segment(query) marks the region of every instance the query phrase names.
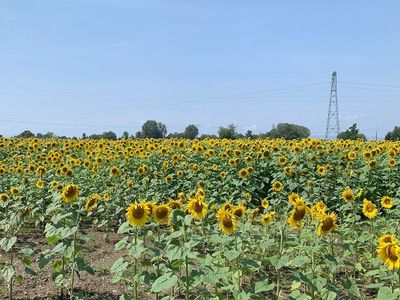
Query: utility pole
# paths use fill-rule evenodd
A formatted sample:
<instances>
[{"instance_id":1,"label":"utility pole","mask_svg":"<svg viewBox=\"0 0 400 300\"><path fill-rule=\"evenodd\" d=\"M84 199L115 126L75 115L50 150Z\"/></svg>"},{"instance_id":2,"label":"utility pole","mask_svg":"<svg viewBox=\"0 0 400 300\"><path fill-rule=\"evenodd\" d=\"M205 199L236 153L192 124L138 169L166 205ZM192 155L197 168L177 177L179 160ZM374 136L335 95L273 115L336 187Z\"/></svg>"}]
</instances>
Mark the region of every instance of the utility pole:
<instances>
[{"instance_id":1,"label":"utility pole","mask_svg":"<svg viewBox=\"0 0 400 300\"><path fill-rule=\"evenodd\" d=\"M331 87L330 96L329 107L327 121L325 136L325 139L328 139L331 133L335 134L335 138L340 133L339 114L338 106L337 93L337 74L335 70L332 75Z\"/></svg>"}]
</instances>

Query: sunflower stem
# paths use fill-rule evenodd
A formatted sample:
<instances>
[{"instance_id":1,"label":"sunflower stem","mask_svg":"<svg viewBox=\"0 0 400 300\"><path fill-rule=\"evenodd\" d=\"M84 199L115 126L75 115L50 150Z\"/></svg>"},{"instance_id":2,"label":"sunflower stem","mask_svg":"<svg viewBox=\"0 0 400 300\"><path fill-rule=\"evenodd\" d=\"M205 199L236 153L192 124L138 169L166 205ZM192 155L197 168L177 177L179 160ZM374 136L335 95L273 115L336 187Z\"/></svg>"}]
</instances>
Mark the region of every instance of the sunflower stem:
<instances>
[{"instance_id":1,"label":"sunflower stem","mask_svg":"<svg viewBox=\"0 0 400 300\"><path fill-rule=\"evenodd\" d=\"M134 288L135 300L138 300L138 287L136 279L137 269L137 259L135 256L134 267ZM135 230L134 241L135 248L136 248L137 242L137 240L138 230L136 226Z\"/></svg>"},{"instance_id":2,"label":"sunflower stem","mask_svg":"<svg viewBox=\"0 0 400 300\"><path fill-rule=\"evenodd\" d=\"M189 266L188 257L189 256L185 255L185 284L186 282L185 299L188 300L189 298ZM183 239L184 237L184 243L186 243L186 224L184 224L184 234Z\"/></svg>"},{"instance_id":3,"label":"sunflower stem","mask_svg":"<svg viewBox=\"0 0 400 300\"><path fill-rule=\"evenodd\" d=\"M241 272L240 268L239 255L236 259L236 264L238 276L238 290L240 294L241 291L241 277L240 270ZM238 233L236 233L235 236L235 241L236 251L238 251Z\"/></svg>"},{"instance_id":4,"label":"sunflower stem","mask_svg":"<svg viewBox=\"0 0 400 300\"><path fill-rule=\"evenodd\" d=\"M280 256L281 258L283 247L283 241L284 235L285 223L284 225L280 227L279 234L279 243L278 254L280 260ZM276 273L277 277L276 282L276 298L279 299L280 292L281 286L280 269L276 269Z\"/></svg>"},{"instance_id":5,"label":"sunflower stem","mask_svg":"<svg viewBox=\"0 0 400 300\"><path fill-rule=\"evenodd\" d=\"M331 254L333 258L335 256L334 247L334 237L333 233L331 233L331 237L330 241L331 247ZM334 269L332 272L332 280L333 284L335 283L336 279L336 272Z\"/></svg>"}]
</instances>

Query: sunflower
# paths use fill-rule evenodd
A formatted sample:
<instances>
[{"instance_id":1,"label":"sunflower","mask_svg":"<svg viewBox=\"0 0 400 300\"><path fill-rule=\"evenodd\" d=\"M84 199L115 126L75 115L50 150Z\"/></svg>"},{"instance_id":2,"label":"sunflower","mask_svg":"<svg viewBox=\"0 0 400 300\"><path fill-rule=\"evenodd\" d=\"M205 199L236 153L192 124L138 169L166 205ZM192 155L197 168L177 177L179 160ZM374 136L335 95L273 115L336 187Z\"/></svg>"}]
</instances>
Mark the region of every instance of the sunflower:
<instances>
[{"instance_id":1,"label":"sunflower","mask_svg":"<svg viewBox=\"0 0 400 300\"><path fill-rule=\"evenodd\" d=\"M381 260L392 270L396 269L400 269L400 246L395 243L386 243L388 244L383 244L378 247L377 252Z\"/></svg>"},{"instance_id":2,"label":"sunflower","mask_svg":"<svg viewBox=\"0 0 400 300\"><path fill-rule=\"evenodd\" d=\"M86 201L85 207L85 211L88 212L92 211L97 205L99 198L100 200L100 195L96 194L94 194L90 196Z\"/></svg>"},{"instance_id":3,"label":"sunflower","mask_svg":"<svg viewBox=\"0 0 400 300\"><path fill-rule=\"evenodd\" d=\"M11 187L10 189L10 193L12 196L16 196L20 195L21 192L19 188L15 187Z\"/></svg>"},{"instance_id":4,"label":"sunflower","mask_svg":"<svg viewBox=\"0 0 400 300\"><path fill-rule=\"evenodd\" d=\"M57 181L53 181L50 183L50 187L52 190L56 190L58 187L59 183Z\"/></svg>"},{"instance_id":5,"label":"sunflower","mask_svg":"<svg viewBox=\"0 0 400 300\"><path fill-rule=\"evenodd\" d=\"M308 208L307 207L304 203L300 203L296 205L291 212L290 216L288 217L287 221L290 226L299 230L302 228L302 221L305 217L307 213Z\"/></svg>"},{"instance_id":6,"label":"sunflower","mask_svg":"<svg viewBox=\"0 0 400 300\"><path fill-rule=\"evenodd\" d=\"M358 154L354 151L350 151L352 152L349 152L347 156L349 160L353 161L354 160L356 159L357 155Z\"/></svg>"},{"instance_id":7,"label":"sunflower","mask_svg":"<svg viewBox=\"0 0 400 300\"><path fill-rule=\"evenodd\" d=\"M317 232L318 236L324 236L326 235L337 228L337 224L336 223L337 217L335 213L331 213L329 214L325 214L320 220L320 222L317 228Z\"/></svg>"},{"instance_id":8,"label":"sunflower","mask_svg":"<svg viewBox=\"0 0 400 300\"><path fill-rule=\"evenodd\" d=\"M63 202L68 203L70 203L74 201L78 198L79 192L79 188L77 185L73 184L67 184L62 190L61 197Z\"/></svg>"},{"instance_id":9,"label":"sunflower","mask_svg":"<svg viewBox=\"0 0 400 300\"><path fill-rule=\"evenodd\" d=\"M196 219L204 219L207 213L207 211L208 205L204 202L203 198L195 197L197 198L190 198L188 203L187 208L192 217Z\"/></svg>"},{"instance_id":10,"label":"sunflower","mask_svg":"<svg viewBox=\"0 0 400 300\"><path fill-rule=\"evenodd\" d=\"M233 210L233 215L237 218L239 219L242 218L245 213L246 209L246 207L242 204L239 205L235 208Z\"/></svg>"},{"instance_id":11,"label":"sunflower","mask_svg":"<svg viewBox=\"0 0 400 300\"><path fill-rule=\"evenodd\" d=\"M144 203L143 202L139 203L135 202L130 205L127 209L126 216L126 218L130 225L135 226L144 226L148 218L149 213L148 212L148 206Z\"/></svg>"},{"instance_id":12,"label":"sunflower","mask_svg":"<svg viewBox=\"0 0 400 300\"><path fill-rule=\"evenodd\" d=\"M177 173L178 178L179 177L182 177L184 174L185 173L181 170L180 169Z\"/></svg>"},{"instance_id":13,"label":"sunflower","mask_svg":"<svg viewBox=\"0 0 400 300\"><path fill-rule=\"evenodd\" d=\"M277 181L276 181L274 182L273 182L272 186L272 190L275 192L280 192L282 191L284 186L283 185L281 182Z\"/></svg>"},{"instance_id":14,"label":"sunflower","mask_svg":"<svg viewBox=\"0 0 400 300\"><path fill-rule=\"evenodd\" d=\"M168 201L168 205L172 208L170 209L178 209L180 208L182 204L180 200L177 200L171 199Z\"/></svg>"},{"instance_id":15,"label":"sunflower","mask_svg":"<svg viewBox=\"0 0 400 300\"><path fill-rule=\"evenodd\" d=\"M10 198L9 197L7 194L3 193L1 193L0 196L0 201L6 201Z\"/></svg>"},{"instance_id":16,"label":"sunflower","mask_svg":"<svg viewBox=\"0 0 400 300\"><path fill-rule=\"evenodd\" d=\"M269 200L268 202L267 198L265 198L261 200L261 206L265 209L267 209L269 206Z\"/></svg>"},{"instance_id":17,"label":"sunflower","mask_svg":"<svg viewBox=\"0 0 400 300\"><path fill-rule=\"evenodd\" d=\"M288 200L291 205L294 206L298 203L303 202L304 204L304 202L300 196L296 193L292 193L288 196Z\"/></svg>"},{"instance_id":18,"label":"sunflower","mask_svg":"<svg viewBox=\"0 0 400 300\"><path fill-rule=\"evenodd\" d=\"M222 206L225 211L232 211L234 207L230 201L228 201L224 203L223 206Z\"/></svg>"},{"instance_id":19,"label":"sunflower","mask_svg":"<svg viewBox=\"0 0 400 300\"><path fill-rule=\"evenodd\" d=\"M285 165L287 161L287 158L284 156L280 156L278 159L279 164L281 165Z\"/></svg>"},{"instance_id":20,"label":"sunflower","mask_svg":"<svg viewBox=\"0 0 400 300\"><path fill-rule=\"evenodd\" d=\"M326 214L326 208L327 208L323 201L319 201L311 207L311 215L312 219L322 221L324 218Z\"/></svg>"},{"instance_id":21,"label":"sunflower","mask_svg":"<svg viewBox=\"0 0 400 300\"><path fill-rule=\"evenodd\" d=\"M368 163L369 167L372 168L376 166L377 162L376 160L370 160Z\"/></svg>"},{"instance_id":22,"label":"sunflower","mask_svg":"<svg viewBox=\"0 0 400 300\"><path fill-rule=\"evenodd\" d=\"M392 158L393 159L389 159L388 161L388 165L391 167L394 167L396 164L396 160Z\"/></svg>"},{"instance_id":23,"label":"sunflower","mask_svg":"<svg viewBox=\"0 0 400 300\"><path fill-rule=\"evenodd\" d=\"M239 174L240 178L244 179L249 175L247 170L244 168L242 168L239 172Z\"/></svg>"},{"instance_id":24,"label":"sunflower","mask_svg":"<svg viewBox=\"0 0 400 300\"><path fill-rule=\"evenodd\" d=\"M392 198L388 196L385 196L381 198L381 203L382 207L389 209L393 207L394 203L394 202Z\"/></svg>"},{"instance_id":25,"label":"sunflower","mask_svg":"<svg viewBox=\"0 0 400 300\"><path fill-rule=\"evenodd\" d=\"M131 179L127 179L127 182L126 183L128 188L132 188L134 184L134 181Z\"/></svg>"},{"instance_id":26,"label":"sunflower","mask_svg":"<svg viewBox=\"0 0 400 300\"><path fill-rule=\"evenodd\" d=\"M275 220L276 214L273 210L272 212L267 213L262 215L261 218L261 224L263 225L267 225L271 223Z\"/></svg>"},{"instance_id":27,"label":"sunflower","mask_svg":"<svg viewBox=\"0 0 400 300\"><path fill-rule=\"evenodd\" d=\"M233 233L237 230L237 226L236 219L235 215L227 211L222 207L221 207L217 213L216 216L219 223L220 230L224 233L228 235L229 235Z\"/></svg>"},{"instance_id":28,"label":"sunflower","mask_svg":"<svg viewBox=\"0 0 400 300\"><path fill-rule=\"evenodd\" d=\"M36 182L36 186L38 189L42 189L44 186L44 184L43 180L40 179Z\"/></svg>"},{"instance_id":29,"label":"sunflower","mask_svg":"<svg viewBox=\"0 0 400 300\"><path fill-rule=\"evenodd\" d=\"M378 211L378 210L375 204L369 200L368 199L364 199L363 202L363 210L362 208L363 213L367 218L372 219L377 215Z\"/></svg>"},{"instance_id":30,"label":"sunflower","mask_svg":"<svg viewBox=\"0 0 400 300\"><path fill-rule=\"evenodd\" d=\"M104 193L103 196L102 195L104 201L109 201L110 200L110 196L109 193Z\"/></svg>"},{"instance_id":31,"label":"sunflower","mask_svg":"<svg viewBox=\"0 0 400 300\"><path fill-rule=\"evenodd\" d=\"M162 204L158 205L155 205L152 211L152 216L156 223L161 224L168 224L170 220L171 211L172 211L171 207L167 204Z\"/></svg>"},{"instance_id":32,"label":"sunflower","mask_svg":"<svg viewBox=\"0 0 400 300\"><path fill-rule=\"evenodd\" d=\"M342 195L343 199L347 202L354 201L355 199L355 197L352 191L349 187L347 187L343 190Z\"/></svg>"},{"instance_id":33,"label":"sunflower","mask_svg":"<svg viewBox=\"0 0 400 300\"><path fill-rule=\"evenodd\" d=\"M392 234L390 234L386 233L381 235L378 240L379 244L379 245L392 244L397 244L397 240L395 236Z\"/></svg>"}]
</instances>

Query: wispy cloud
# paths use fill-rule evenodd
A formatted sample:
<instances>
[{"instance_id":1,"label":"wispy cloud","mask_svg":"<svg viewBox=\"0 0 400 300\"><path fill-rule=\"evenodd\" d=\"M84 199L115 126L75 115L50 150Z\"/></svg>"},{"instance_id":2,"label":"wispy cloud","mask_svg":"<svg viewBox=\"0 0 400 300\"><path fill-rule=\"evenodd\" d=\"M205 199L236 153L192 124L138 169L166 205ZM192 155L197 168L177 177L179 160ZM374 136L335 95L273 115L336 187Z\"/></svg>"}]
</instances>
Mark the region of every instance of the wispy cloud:
<instances>
[{"instance_id":1,"label":"wispy cloud","mask_svg":"<svg viewBox=\"0 0 400 300\"><path fill-rule=\"evenodd\" d=\"M350 115L342 116L341 119L345 121L352 121L362 119L367 117L367 115L363 113L363 114Z\"/></svg>"}]
</instances>

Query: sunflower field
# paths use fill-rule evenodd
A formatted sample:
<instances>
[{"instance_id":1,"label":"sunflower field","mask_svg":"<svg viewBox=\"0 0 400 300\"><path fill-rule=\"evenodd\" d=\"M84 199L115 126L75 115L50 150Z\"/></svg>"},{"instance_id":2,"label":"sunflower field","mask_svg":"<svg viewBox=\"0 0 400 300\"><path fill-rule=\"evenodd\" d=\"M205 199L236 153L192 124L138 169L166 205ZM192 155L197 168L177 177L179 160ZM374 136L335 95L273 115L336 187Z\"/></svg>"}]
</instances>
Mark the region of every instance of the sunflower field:
<instances>
[{"instance_id":1,"label":"sunflower field","mask_svg":"<svg viewBox=\"0 0 400 300\"><path fill-rule=\"evenodd\" d=\"M293 141L266 139L244 140L125 139L114 141L104 140L40 139L0 138L0 299L330 299L400 299L400 167L400 143L383 141L355 141L308 139ZM97 262L101 257L102 246L109 243L113 250L105 255L112 260L101 268ZM49 296L40 286L43 282L54 291ZM27 289L39 289L39 294L34 297L29 296ZM101 286L107 293L97 293Z\"/></svg>"}]
</instances>

